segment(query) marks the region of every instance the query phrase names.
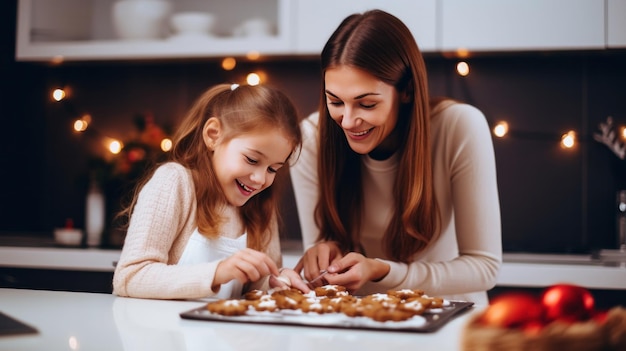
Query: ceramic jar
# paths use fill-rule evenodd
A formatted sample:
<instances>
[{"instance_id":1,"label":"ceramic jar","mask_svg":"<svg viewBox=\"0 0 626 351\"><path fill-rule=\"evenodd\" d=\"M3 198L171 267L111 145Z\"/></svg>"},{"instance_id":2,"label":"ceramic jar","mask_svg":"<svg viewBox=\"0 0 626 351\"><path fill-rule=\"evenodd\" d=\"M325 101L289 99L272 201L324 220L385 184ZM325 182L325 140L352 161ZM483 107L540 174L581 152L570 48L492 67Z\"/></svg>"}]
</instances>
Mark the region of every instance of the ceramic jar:
<instances>
[{"instance_id":1,"label":"ceramic jar","mask_svg":"<svg viewBox=\"0 0 626 351\"><path fill-rule=\"evenodd\" d=\"M172 10L172 3L168 0L119 0L113 3L112 10L112 17L113 27L117 35L121 39L139 40L152 39L159 39L165 37L167 30L167 21Z\"/></svg>"}]
</instances>

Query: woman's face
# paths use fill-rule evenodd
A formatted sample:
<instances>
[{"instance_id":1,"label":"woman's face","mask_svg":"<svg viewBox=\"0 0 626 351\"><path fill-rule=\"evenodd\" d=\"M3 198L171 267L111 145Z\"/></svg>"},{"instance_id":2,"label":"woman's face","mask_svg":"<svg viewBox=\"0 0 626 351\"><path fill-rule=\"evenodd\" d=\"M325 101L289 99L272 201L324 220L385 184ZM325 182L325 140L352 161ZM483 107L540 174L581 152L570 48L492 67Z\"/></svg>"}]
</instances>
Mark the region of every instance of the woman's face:
<instances>
[{"instance_id":1,"label":"woman's face","mask_svg":"<svg viewBox=\"0 0 626 351\"><path fill-rule=\"evenodd\" d=\"M379 80L372 75L358 68L343 65L326 70L325 77L325 92L327 106L331 117L343 130L351 149L360 154L367 154L375 151L388 157L398 148L398 139L393 132L398 119L399 94L393 86Z\"/></svg>"},{"instance_id":2,"label":"woman's face","mask_svg":"<svg viewBox=\"0 0 626 351\"><path fill-rule=\"evenodd\" d=\"M214 148L213 163L217 178L229 203L234 206L243 206L250 198L271 186L276 176L276 171L284 165L293 148L283 132L276 129L267 129L241 135L227 141L218 142Z\"/></svg>"}]
</instances>

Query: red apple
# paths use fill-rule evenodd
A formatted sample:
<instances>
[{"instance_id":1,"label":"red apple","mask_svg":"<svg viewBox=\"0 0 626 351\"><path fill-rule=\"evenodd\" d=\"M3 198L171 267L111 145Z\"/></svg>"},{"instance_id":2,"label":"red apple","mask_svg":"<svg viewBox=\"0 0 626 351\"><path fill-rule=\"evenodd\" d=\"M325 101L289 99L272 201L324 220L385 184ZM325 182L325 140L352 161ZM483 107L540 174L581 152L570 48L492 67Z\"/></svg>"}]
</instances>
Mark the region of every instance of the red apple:
<instances>
[{"instance_id":1,"label":"red apple","mask_svg":"<svg viewBox=\"0 0 626 351\"><path fill-rule=\"evenodd\" d=\"M540 301L532 294L521 292L508 292L500 295L494 298L481 317L481 321L485 324L491 326L507 328L518 327L522 327L528 324L541 321L542 317L542 309Z\"/></svg>"},{"instance_id":2,"label":"red apple","mask_svg":"<svg viewBox=\"0 0 626 351\"><path fill-rule=\"evenodd\" d=\"M558 284L547 288L542 295L541 300L545 313L546 320L549 322L557 320L572 322L582 321L587 320L593 316L595 303L592 294L586 289L579 286L568 284Z\"/></svg>"}]
</instances>

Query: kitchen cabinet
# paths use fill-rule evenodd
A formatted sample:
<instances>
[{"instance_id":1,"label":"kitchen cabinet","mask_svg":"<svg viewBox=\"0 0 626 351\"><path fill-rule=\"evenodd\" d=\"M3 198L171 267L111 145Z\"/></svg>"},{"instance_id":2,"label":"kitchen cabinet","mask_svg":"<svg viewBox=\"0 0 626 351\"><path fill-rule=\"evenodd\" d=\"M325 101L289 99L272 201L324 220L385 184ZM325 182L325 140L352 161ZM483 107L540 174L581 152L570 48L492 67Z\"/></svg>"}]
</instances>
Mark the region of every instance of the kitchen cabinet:
<instances>
[{"instance_id":1,"label":"kitchen cabinet","mask_svg":"<svg viewBox=\"0 0 626 351\"><path fill-rule=\"evenodd\" d=\"M344 18L353 13L360 12L376 8L392 13L403 21L409 28L415 37L422 52L436 51L437 4L438 0L398 0L390 1L372 0L350 1L322 0L315 1L305 0L298 0L294 6L294 37L296 54L310 54L319 55L326 41Z\"/></svg>"},{"instance_id":2,"label":"kitchen cabinet","mask_svg":"<svg viewBox=\"0 0 626 351\"><path fill-rule=\"evenodd\" d=\"M607 0L607 47L612 48L626 48L626 0Z\"/></svg>"},{"instance_id":3,"label":"kitchen cabinet","mask_svg":"<svg viewBox=\"0 0 626 351\"><path fill-rule=\"evenodd\" d=\"M16 45L16 59L22 61L44 61L56 59L67 60L121 60L166 58L186 58L220 56L242 56L252 51L256 51L263 55L282 55L291 51L290 45L292 32L289 28L291 0L215 0L211 1L195 0L172 0L172 13L187 11L202 11L214 13L217 18L215 36L193 40L178 40L174 36L162 39L146 40L123 40L116 37L112 22L112 7L116 0L19 0ZM242 37L233 35L236 28L245 21L256 17L261 17L273 24L275 28L273 35L261 37Z\"/></svg>"},{"instance_id":4,"label":"kitchen cabinet","mask_svg":"<svg viewBox=\"0 0 626 351\"><path fill-rule=\"evenodd\" d=\"M465 49L471 51L515 51L605 49L605 1L591 0L527 0L519 1L481 0L441 0L441 37L440 50L445 51L456 51ZM623 15L620 20L623 26Z\"/></svg>"},{"instance_id":5,"label":"kitchen cabinet","mask_svg":"<svg viewBox=\"0 0 626 351\"><path fill-rule=\"evenodd\" d=\"M18 0L18 13L16 47L16 60L23 61L73 60L77 61L196 58L203 57L244 56L254 50L262 56L315 56L319 54L325 42L343 18L352 13L379 8L394 14L404 21L411 30L423 52L453 52L465 50L472 52L493 52L567 50L599 50L626 47L626 0L473 0L363 0L359 1L305 0L171 0L173 7L172 13L184 11L205 11L217 14L216 36L195 41L166 38L159 40L124 40L116 38L111 14L112 7L116 0ZM263 17L274 25L275 31L272 35L263 37L241 37L232 35L238 25L253 17Z\"/></svg>"}]
</instances>

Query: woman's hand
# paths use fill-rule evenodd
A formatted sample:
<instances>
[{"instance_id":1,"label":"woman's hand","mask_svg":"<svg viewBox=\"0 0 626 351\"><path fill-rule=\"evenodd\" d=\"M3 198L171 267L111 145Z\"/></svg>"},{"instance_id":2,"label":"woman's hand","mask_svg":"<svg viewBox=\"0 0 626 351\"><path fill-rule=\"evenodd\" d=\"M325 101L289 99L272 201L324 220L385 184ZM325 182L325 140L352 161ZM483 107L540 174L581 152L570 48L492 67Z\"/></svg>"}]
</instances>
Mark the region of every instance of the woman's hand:
<instances>
[{"instance_id":1,"label":"woman's hand","mask_svg":"<svg viewBox=\"0 0 626 351\"><path fill-rule=\"evenodd\" d=\"M217 267L213 283L213 290L217 290L220 285L235 279L244 284L250 281L256 281L267 275L271 275L278 276L280 273L274 261L267 254L248 248L237 252L219 263Z\"/></svg>"},{"instance_id":2,"label":"woman's hand","mask_svg":"<svg viewBox=\"0 0 626 351\"><path fill-rule=\"evenodd\" d=\"M271 275L269 281L270 287L275 288L295 288L305 293L309 293L310 289L299 274L295 271L291 269L287 268L281 268L279 277Z\"/></svg>"},{"instance_id":3,"label":"woman's hand","mask_svg":"<svg viewBox=\"0 0 626 351\"><path fill-rule=\"evenodd\" d=\"M366 283L370 281L377 281L383 279L389 272L390 268L389 264L379 260L368 258L359 253L351 252L344 257L332 263L327 269L328 273L324 276L324 280L329 284L334 284L344 286L351 293L353 293L362 287Z\"/></svg>"},{"instance_id":4,"label":"woman's hand","mask_svg":"<svg viewBox=\"0 0 626 351\"><path fill-rule=\"evenodd\" d=\"M319 276L322 271L327 269L333 262L341 258L342 254L337 243L332 241L321 242L308 249L300 259L294 268L294 272L301 272L304 268L304 276L306 280L310 281ZM313 284L313 286L319 286L324 285L323 279L320 279Z\"/></svg>"}]
</instances>

